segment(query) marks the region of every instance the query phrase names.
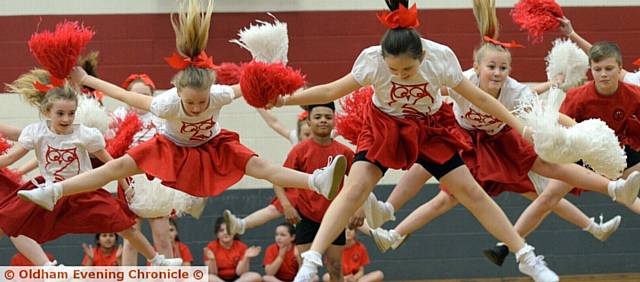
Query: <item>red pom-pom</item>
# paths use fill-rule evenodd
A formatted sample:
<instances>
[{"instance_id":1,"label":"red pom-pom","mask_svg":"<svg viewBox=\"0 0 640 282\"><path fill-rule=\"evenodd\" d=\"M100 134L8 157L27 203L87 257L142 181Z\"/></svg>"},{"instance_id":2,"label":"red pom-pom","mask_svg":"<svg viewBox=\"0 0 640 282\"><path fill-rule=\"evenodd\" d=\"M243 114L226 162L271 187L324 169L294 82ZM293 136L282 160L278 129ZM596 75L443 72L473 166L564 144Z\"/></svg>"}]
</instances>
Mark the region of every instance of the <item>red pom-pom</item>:
<instances>
[{"instance_id":1,"label":"red pom-pom","mask_svg":"<svg viewBox=\"0 0 640 282\"><path fill-rule=\"evenodd\" d=\"M358 137L362 129L364 116L363 115L367 103L370 103L374 91L371 86L369 86L360 88L339 101L343 113L336 113L336 127L337 133L356 146Z\"/></svg>"},{"instance_id":2,"label":"red pom-pom","mask_svg":"<svg viewBox=\"0 0 640 282\"><path fill-rule=\"evenodd\" d=\"M298 89L304 86L305 82L304 77L300 72L295 70L280 63L268 63L253 61L242 66L242 73L240 79L240 85L244 98L249 105L258 108L263 108L270 103L275 103L279 95L289 95Z\"/></svg>"},{"instance_id":3,"label":"red pom-pom","mask_svg":"<svg viewBox=\"0 0 640 282\"><path fill-rule=\"evenodd\" d=\"M542 41L544 32L556 29L561 25L557 18L565 17L561 8L554 0L522 0L517 3L511 11L512 20L523 29L528 31L530 40L534 43L539 43Z\"/></svg>"},{"instance_id":4,"label":"red pom-pom","mask_svg":"<svg viewBox=\"0 0 640 282\"><path fill-rule=\"evenodd\" d=\"M634 65L640 67L640 58L636 59L633 63Z\"/></svg>"},{"instance_id":5,"label":"red pom-pom","mask_svg":"<svg viewBox=\"0 0 640 282\"><path fill-rule=\"evenodd\" d=\"M239 83L241 72L240 66L234 63L222 63L214 68L215 73L216 71L217 84L226 85L234 85Z\"/></svg>"},{"instance_id":6,"label":"red pom-pom","mask_svg":"<svg viewBox=\"0 0 640 282\"><path fill-rule=\"evenodd\" d=\"M124 155L127 151L130 145L132 144L134 135L142 128L142 123L135 112L131 111L127 115L123 121L119 125L116 131L115 137L107 141L106 149L113 158L118 158Z\"/></svg>"},{"instance_id":7,"label":"red pom-pom","mask_svg":"<svg viewBox=\"0 0 640 282\"><path fill-rule=\"evenodd\" d=\"M0 134L0 155L5 154L12 146L2 134Z\"/></svg>"},{"instance_id":8,"label":"red pom-pom","mask_svg":"<svg viewBox=\"0 0 640 282\"><path fill-rule=\"evenodd\" d=\"M72 68L76 65L78 56L95 34L95 33L88 28L81 25L76 21L71 22L66 21L57 25L54 32L46 31L38 33L32 35L28 43L31 52L40 64L56 78L63 79L68 76Z\"/></svg>"}]
</instances>

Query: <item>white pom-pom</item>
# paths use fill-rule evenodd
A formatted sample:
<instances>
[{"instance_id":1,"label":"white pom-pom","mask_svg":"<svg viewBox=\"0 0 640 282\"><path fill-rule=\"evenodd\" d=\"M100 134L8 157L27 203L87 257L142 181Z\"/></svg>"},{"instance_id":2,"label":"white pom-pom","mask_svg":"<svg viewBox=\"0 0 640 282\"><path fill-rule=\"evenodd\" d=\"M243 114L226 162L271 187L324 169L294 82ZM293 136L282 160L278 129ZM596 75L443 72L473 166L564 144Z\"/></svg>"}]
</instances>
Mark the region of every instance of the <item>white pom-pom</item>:
<instances>
[{"instance_id":1,"label":"white pom-pom","mask_svg":"<svg viewBox=\"0 0 640 282\"><path fill-rule=\"evenodd\" d=\"M94 128L98 129L103 135L106 134L109 128L109 123L110 119L105 109L100 104L96 99L88 98L81 94L78 99L78 105L75 116L75 124L81 124L87 127Z\"/></svg>"},{"instance_id":2,"label":"white pom-pom","mask_svg":"<svg viewBox=\"0 0 640 282\"><path fill-rule=\"evenodd\" d=\"M611 179L616 179L621 176L627 165L625 152L619 143L614 131L608 127L606 123L598 119L590 119L581 122L569 128L569 135L574 137L570 138L575 140L573 147L578 151L583 162L597 172Z\"/></svg>"},{"instance_id":3,"label":"white pom-pom","mask_svg":"<svg viewBox=\"0 0 640 282\"><path fill-rule=\"evenodd\" d=\"M578 86L586 79L586 74L589 68L589 60L587 55L573 42L569 40L557 39L553 42L553 47L545 59L547 63L547 76L550 81L560 74L564 75L565 79L562 87L566 89Z\"/></svg>"},{"instance_id":4,"label":"white pom-pom","mask_svg":"<svg viewBox=\"0 0 640 282\"><path fill-rule=\"evenodd\" d=\"M274 16L270 14L274 19L274 23L259 21L257 25L251 25L247 28L240 30L238 34L239 39L230 40L230 42L237 44L251 52L253 59L257 61L271 63L279 62L286 65L288 61L287 57L289 41L288 37L287 24L277 20Z\"/></svg>"},{"instance_id":5,"label":"white pom-pom","mask_svg":"<svg viewBox=\"0 0 640 282\"><path fill-rule=\"evenodd\" d=\"M603 121L596 119L585 120L569 128L564 127L558 123L560 106L566 94L558 88L553 88L548 92L546 102L537 96L519 106L518 114L523 120L526 126L530 127L534 132L532 136L535 150L540 158L551 163L574 163L581 160L597 172L611 179L615 179L621 175L626 166L626 156L619 144L619 140L613 131Z\"/></svg>"},{"instance_id":6,"label":"white pom-pom","mask_svg":"<svg viewBox=\"0 0 640 282\"><path fill-rule=\"evenodd\" d=\"M168 216L174 211L179 215L190 212L192 203L199 197L195 197L178 190L162 185L159 179L148 180L144 174L133 176L133 181L131 185L135 191L133 197L128 204L130 209L137 215L142 218L154 218Z\"/></svg>"}]
</instances>

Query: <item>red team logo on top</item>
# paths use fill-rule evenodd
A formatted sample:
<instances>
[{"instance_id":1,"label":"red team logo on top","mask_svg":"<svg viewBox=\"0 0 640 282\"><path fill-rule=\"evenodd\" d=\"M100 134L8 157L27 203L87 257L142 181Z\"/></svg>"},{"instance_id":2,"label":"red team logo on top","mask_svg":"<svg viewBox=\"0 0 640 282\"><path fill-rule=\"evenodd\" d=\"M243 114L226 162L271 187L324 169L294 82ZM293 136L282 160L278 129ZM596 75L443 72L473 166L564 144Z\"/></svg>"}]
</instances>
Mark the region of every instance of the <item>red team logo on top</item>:
<instances>
[{"instance_id":1,"label":"red team logo on top","mask_svg":"<svg viewBox=\"0 0 640 282\"><path fill-rule=\"evenodd\" d=\"M182 126L179 133L191 133L192 135L189 140L192 141L207 141L213 135L212 130L215 124L212 116L210 119L194 123L190 123L188 122L182 121Z\"/></svg>"},{"instance_id":2,"label":"red team logo on top","mask_svg":"<svg viewBox=\"0 0 640 282\"><path fill-rule=\"evenodd\" d=\"M409 85L401 84L391 81L392 87L390 91L390 102L388 103L389 107L397 102L403 102L402 111L404 115L413 116L424 117L428 115L435 100L427 90L428 83ZM427 103L422 102L427 105L427 114L415 106L424 98L430 99Z\"/></svg>"},{"instance_id":3,"label":"red team logo on top","mask_svg":"<svg viewBox=\"0 0 640 282\"><path fill-rule=\"evenodd\" d=\"M474 122L480 125L473 124L471 125L472 127L478 129L482 129L479 127L489 126L502 123L503 122L491 115L479 112L470 107L468 113L464 114L463 118Z\"/></svg>"},{"instance_id":4,"label":"red team logo on top","mask_svg":"<svg viewBox=\"0 0 640 282\"><path fill-rule=\"evenodd\" d=\"M57 169L53 171L54 181L61 181L65 179L62 175L63 172L67 171L67 169L74 170L74 164L76 170L68 174L78 175L80 171L80 165L76 147L65 149L61 149L55 148L48 146L45 158L45 169L49 171L49 169Z\"/></svg>"}]
</instances>

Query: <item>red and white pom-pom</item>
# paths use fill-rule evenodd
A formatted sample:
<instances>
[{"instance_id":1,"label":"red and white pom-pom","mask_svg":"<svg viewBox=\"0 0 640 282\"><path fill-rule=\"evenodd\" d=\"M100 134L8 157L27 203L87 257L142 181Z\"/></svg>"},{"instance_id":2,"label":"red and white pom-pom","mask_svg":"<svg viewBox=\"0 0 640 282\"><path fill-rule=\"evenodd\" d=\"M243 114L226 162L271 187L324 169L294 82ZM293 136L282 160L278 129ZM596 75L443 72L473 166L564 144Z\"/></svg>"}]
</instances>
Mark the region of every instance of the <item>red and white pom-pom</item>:
<instances>
[{"instance_id":1,"label":"red and white pom-pom","mask_svg":"<svg viewBox=\"0 0 640 282\"><path fill-rule=\"evenodd\" d=\"M250 51L254 60L262 62L276 63L277 62L287 64L288 45L289 41L288 37L287 24L279 21L271 15L274 19L274 23L271 23L263 21L257 21L258 25L251 25L247 28L243 29L238 33L239 39L230 40L230 42L235 43Z\"/></svg>"},{"instance_id":2,"label":"red and white pom-pom","mask_svg":"<svg viewBox=\"0 0 640 282\"><path fill-rule=\"evenodd\" d=\"M214 68L216 75L217 84L226 85L234 85L239 83L241 73L241 69L239 65L234 63L222 63Z\"/></svg>"},{"instance_id":3,"label":"red and white pom-pom","mask_svg":"<svg viewBox=\"0 0 640 282\"><path fill-rule=\"evenodd\" d=\"M244 98L249 105L258 108L263 108L269 104L275 104L279 95L290 95L295 91L304 86L305 82L305 77L298 71L286 66L281 63L266 63L254 61L243 65L240 80L240 85Z\"/></svg>"},{"instance_id":4,"label":"red and white pom-pom","mask_svg":"<svg viewBox=\"0 0 640 282\"><path fill-rule=\"evenodd\" d=\"M65 21L65 22L57 24L54 32L46 31L38 33L32 35L28 43L31 52L40 64L56 78L63 79L68 76L72 68L76 65L79 55L95 34L90 28L84 26L75 21Z\"/></svg>"},{"instance_id":5,"label":"red and white pom-pom","mask_svg":"<svg viewBox=\"0 0 640 282\"><path fill-rule=\"evenodd\" d=\"M336 128L337 132L352 144L356 146L358 137L362 129L364 116L363 115L367 103L370 103L374 90L370 85L365 87L362 87L341 99L339 101L342 110L336 114Z\"/></svg>"},{"instance_id":6,"label":"red and white pom-pom","mask_svg":"<svg viewBox=\"0 0 640 282\"><path fill-rule=\"evenodd\" d=\"M510 12L513 20L517 24L523 29L528 31L530 40L533 43L539 43L542 41L544 32L556 29L561 25L557 19L558 18L565 17L561 8L554 0L520 0Z\"/></svg>"},{"instance_id":7,"label":"red and white pom-pom","mask_svg":"<svg viewBox=\"0 0 640 282\"><path fill-rule=\"evenodd\" d=\"M11 145L4 136L0 133L0 155L4 154L12 147L12 143Z\"/></svg>"},{"instance_id":8,"label":"red and white pom-pom","mask_svg":"<svg viewBox=\"0 0 640 282\"><path fill-rule=\"evenodd\" d=\"M113 158L118 158L125 154L132 143L134 135L142 128L142 123L135 112L131 111L127 115L123 121L119 125L114 138L107 141L106 149Z\"/></svg>"}]
</instances>

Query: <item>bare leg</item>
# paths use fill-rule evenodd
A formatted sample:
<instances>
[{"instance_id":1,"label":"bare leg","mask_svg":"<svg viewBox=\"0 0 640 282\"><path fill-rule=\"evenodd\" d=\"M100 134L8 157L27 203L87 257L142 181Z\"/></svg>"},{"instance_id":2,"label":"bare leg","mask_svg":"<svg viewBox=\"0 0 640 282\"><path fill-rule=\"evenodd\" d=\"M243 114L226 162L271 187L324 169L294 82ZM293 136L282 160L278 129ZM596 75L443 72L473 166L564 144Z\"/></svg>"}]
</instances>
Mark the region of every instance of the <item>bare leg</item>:
<instances>
[{"instance_id":1,"label":"bare leg","mask_svg":"<svg viewBox=\"0 0 640 282\"><path fill-rule=\"evenodd\" d=\"M504 213L497 205L482 189L473 178L471 174L466 166L460 166L447 174L440 179L440 182L444 184L459 202L469 210L490 234L507 245L511 251L515 253L524 247L525 243Z\"/></svg>"},{"instance_id":2,"label":"bare leg","mask_svg":"<svg viewBox=\"0 0 640 282\"><path fill-rule=\"evenodd\" d=\"M293 188L311 189L308 184L309 174L274 165L259 157L252 157L247 163L245 170L246 175L248 175L258 179L263 179L268 181L275 185L284 187Z\"/></svg>"},{"instance_id":3,"label":"bare leg","mask_svg":"<svg viewBox=\"0 0 640 282\"><path fill-rule=\"evenodd\" d=\"M18 251L21 253L35 265L38 266L42 266L50 262L48 258L42 248L37 242L30 238L22 235L16 237L10 237L10 239Z\"/></svg>"},{"instance_id":4,"label":"bare leg","mask_svg":"<svg viewBox=\"0 0 640 282\"><path fill-rule=\"evenodd\" d=\"M158 253L163 255L167 258L173 258L173 254L171 238L169 232L170 226L168 217L163 217L159 218L148 219L151 228L153 241L155 247Z\"/></svg>"},{"instance_id":5,"label":"bare leg","mask_svg":"<svg viewBox=\"0 0 640 282\"><path fill-rule=\"evenodd\" d=\"M350 218L365 201L379 180L382 176L380 169L369 162L359 161L353 164L343 189L333 201L326 212L315 238L311 246L311 250L322 254L340 234L347 225Z\"/></svg>"},{"instance_id":6,"label":"bare leg","mask_svg":"<svg viewBox=\"0 0 640 282\"><path fill-rule=\"evenodd\" d=\"M578 208L570 202L563 198L558 203L552 210L555 213L560 217L566 221L571 223L575 225L581 229L585 229L591 224L591 220ZM524 197L532 201L533 201L537 198L537 194L530 192L531 193L521 194ZM519 233L524 239L530 234L524 234Z\"/></svg>"},{"instance_id":7,"label":"bare leg","mask_svg":"<svg viewBox=\"0 0 640 282\"><path fill-rule=\"evenodd\" d=\"M138 253L137 251L126 238L123 241L122 258L121 262L123 266L137 266L138 264ZM131 228L134 228L139 231L140 229L141 219L139 218L137 219L136 220L136 224Z\"/></svg>"},{"instance_id":8,"label":"bare leg","mask_svg":"<svg viewBox=\"0 0 640 282\"><path fill-rule=\"evenodd\" d=\"M515 227L519 234L530 234L554 208L558 203L573 187L573 186L557 180L551 179L549 183L542 193L528 206L518 219L515 225Z\"/></svg>"},{"instance_id":9,"label":"bare leg","mask_svg":"<svg viewBox=\"0 0 640 282\"><path fill-rule=\"evenodd\" d=\"M597 192L608 195L608 185L610 181L604 177L576 164L555 164L549 163L538 158L531 169L534 172L542 176L563 181L574 187L579 187L588 190Z\"/></svg>"},{"instance_id":10,"label":"bare leg","mask_svg":"<svg viewBox=\"0 0 640 282\"><path fill-rule=\"evenodd\" d=\"M125 178L132 175L143 173L137 166L134 160L129 155L125 155L117 159L108 162L99 168L85 172L61 182L59 182L62 186L63 196L65 196L85 192L94 191L103 187L112 181Z\"/></svg>"},{"instance_id":11,"label":"bare leg","mask_svg":"<svg viewBox=\"0 0 640 282\"><path fill-rule=\"evenodd\" d=\"M130 228L125 230L118 233L119 235L128 240L130 244L148 260L152 259L156 256L156 252L148 241L141 232L134 228Z\"/></svg>"},{"instance_id":12,"label":"bare leg","mask_svg":"<svg viewBox=\"0 0 640 282\"><path fill-rule=\"evenodd\" d=\"M262 277L258 273L254 272L245 272L237 279L234 281L239 282L260 282L262 281Z\"/></svg>"},{"instance_id":13,"label":"bare leg","mask_svg":"<svg viewBox=\"0 0 640 282\"><path fill-rule=\"evenodd\" d=\"M394 208L397 211L403 206L419 192L423 186L432 176L429 172L425 170L420 164L414 164L408 171L403 174L387 200Z\"/></svg>"},{"instance_id":14,"label":"bare leg","mask_svg":"<svg viewBox=\"0 0 640 282\"><path fill-rule=\"evenodd\" d=\"M384 275L382 271L378 270L371 272L364 275L359 279L358 278L357 282L380 282L384 280Z\"/></svg>"},{"instance_id":15,"label":"bare leg","mask_svg":"<svg viewBox=\"0 0 640 282\"><path fill-rule=\"evenodd\" d=\"M284 282L274 276L270 275L266 275L262 277L262 280L265 282Z\"/></svg>"},{"instance_id":16,"label":"bare leg","mask_svg":"<svg viewBox=\"0 0 640 282\"><path fill-rule=\"evenodd\" d=\"M449 195L444 191L440 191L435 197L415 210L396 227L393 229L401 236L407 235L414 232L441 215L445 213L457 205L458 201L453 197Z\"/></svg>"},{"instance_id":17,"label":"bare leg","mask_svg":"<svg viewBox=\"0 0 640 282\"><path fill-rule=\"evenodd\" d=\"M274 220L281 217L283 215L277 209L274 205L269 205L264 208L254 212L243 219L245 226L245 231L265 224L270 221Z\"/></svg>"}]
</instances>

